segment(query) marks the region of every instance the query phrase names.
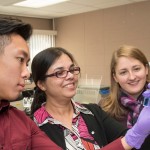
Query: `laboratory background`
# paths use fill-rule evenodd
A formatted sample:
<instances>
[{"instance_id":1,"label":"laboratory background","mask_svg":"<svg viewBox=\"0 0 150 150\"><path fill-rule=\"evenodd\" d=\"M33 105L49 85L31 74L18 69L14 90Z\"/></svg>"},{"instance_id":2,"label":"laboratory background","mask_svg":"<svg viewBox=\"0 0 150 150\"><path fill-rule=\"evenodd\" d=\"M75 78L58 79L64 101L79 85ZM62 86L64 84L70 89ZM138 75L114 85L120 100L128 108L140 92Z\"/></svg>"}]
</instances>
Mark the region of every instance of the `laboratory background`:
<instances>
[{"instance_id":1,"label":"laboratory background","mask_svg":"<svg viewBox=\"0 0 150 150\"><path fill-rule=\"evenodd\" d=\"M109 94L110 78L110 62L113 51L117 49L122 45L133 45L143 51L150 63L150 0L77 0L67 0L63 2L51 5L34 8L23 6L18 6L19 2L23 2L23 0L6 0L0 2L0 16L13 16L31 24L34 29L33 35L29 41L29 45L31 52L31 63L34 56L43 49L56 46L65 48L73 54L81 68L81 75L76 95L73 100L85 103L98 103L101 97ZM27 80L25 89L17 100L10 103L22 110L25 110L27 114L30 113L30 105L31 105L34 92L34 84L32 81L32 72L30 80Z\"/></svg>"}]
</instances>

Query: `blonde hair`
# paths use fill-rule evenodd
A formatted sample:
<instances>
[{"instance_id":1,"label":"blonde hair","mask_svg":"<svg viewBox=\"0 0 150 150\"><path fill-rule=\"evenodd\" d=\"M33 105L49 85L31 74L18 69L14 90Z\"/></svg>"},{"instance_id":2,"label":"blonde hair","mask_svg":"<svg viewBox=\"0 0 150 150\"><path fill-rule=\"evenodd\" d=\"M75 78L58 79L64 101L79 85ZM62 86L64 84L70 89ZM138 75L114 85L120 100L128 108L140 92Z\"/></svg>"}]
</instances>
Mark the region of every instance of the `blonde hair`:
<instances>
[{"instance_id":1,"label":"blonde hair","mask_svg":"<svg viewBox=\"0 0 150 150\"><path fill-rule=\"evenodd\" d=\"M104 99L102 100L101 100L100 104L103 110L107 112L111 116L119 120L120 119L122 119L124 115L126 115L127 112L124 107L123 108L118 100L120 96L120 87L118 83L114 80L115 69L119 58L124 56L125 57L131 57L138 60L146 67L148 67L147 83L148 82L150 82L150 69L147 58L146 57L138 48L132 46L124 45L125 46L121 46L118 50L114 51L113 55L112 56L110 68L111 72L110 73L111 80L110 95Z\"/></svg>"}]
</instances>

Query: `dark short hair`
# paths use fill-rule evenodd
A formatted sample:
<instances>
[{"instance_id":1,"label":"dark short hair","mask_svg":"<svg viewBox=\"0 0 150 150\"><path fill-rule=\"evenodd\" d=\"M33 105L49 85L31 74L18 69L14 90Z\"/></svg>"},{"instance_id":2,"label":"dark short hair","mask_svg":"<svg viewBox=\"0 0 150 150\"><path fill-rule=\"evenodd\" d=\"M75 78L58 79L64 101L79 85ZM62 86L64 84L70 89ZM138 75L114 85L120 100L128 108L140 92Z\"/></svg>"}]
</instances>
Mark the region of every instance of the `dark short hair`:
<instances>
[{"instance_id":1,"label":"dark short hair","mask_svg":"<svg viewBox=\"0 0 150 150\"><path fill-rule=\"evenodd\" d=\"M6 35L10 35L14 33L19 35L25 39L23 40L26 40L27 41L30 37L32 33L32 26L30 24L22 22L20 19L10 17L6 17L4 18L0 17L0 36Z\"/></svg>"}]
</instances>

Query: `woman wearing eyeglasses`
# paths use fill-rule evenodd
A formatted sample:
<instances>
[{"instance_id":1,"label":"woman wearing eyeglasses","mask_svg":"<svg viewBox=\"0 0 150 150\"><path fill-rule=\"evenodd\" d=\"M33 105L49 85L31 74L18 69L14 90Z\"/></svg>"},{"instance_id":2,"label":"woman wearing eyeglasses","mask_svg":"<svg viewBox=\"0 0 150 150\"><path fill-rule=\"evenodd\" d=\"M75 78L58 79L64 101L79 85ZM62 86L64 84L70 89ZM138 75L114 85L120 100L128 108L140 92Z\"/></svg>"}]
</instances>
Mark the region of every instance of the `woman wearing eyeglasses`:
<instances>
[{"instance_id":1,"label":"woman wearing eyeglasses","mask_svg":"<svg viewBox=\"0 0 150 150\"><path fill-rule=\"evenodd\" d=\"M32 117L37 124L54 142L65 150L100 150L98 149L107 150L128 150L134 147L138 147L142 144L144 139L149 133L150 129L149 125L150 121L150 117L142 120L142 123L140 120L140 116L134 128L130 129L125 136L126 137L121 137L128 131L117 122L108 116L98 105L94 104L81 104L74 102L72 98L73 98L76 93L76 90L78 81L78 77L80 73L80 69L77 64L73 57L69 52L62 48L56 47L54 48L49 48L37 54L34 58L32 62L32 74L36 87L35 94L31 109L31 113ZM146 113L150 113L150 107L141 113L142 118ZM143 122L145 123L143 128ZM141 132L144 128L144 130L141 134ZM138 139L138 143L136 142Z\"/></svg>"}]
</instances>

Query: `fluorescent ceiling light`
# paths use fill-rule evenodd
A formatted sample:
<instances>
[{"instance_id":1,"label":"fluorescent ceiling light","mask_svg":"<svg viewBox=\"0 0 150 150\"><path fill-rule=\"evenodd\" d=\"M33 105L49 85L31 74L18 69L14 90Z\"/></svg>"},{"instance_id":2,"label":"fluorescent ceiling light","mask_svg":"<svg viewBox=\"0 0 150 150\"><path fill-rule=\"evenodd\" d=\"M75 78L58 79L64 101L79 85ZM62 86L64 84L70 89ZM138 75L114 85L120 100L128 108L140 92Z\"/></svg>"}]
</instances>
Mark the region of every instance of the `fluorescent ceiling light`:
<instances>
[{"instance_id":1,"label":"fluorescent ceiling light","mask_svg":"<svg viewBox=\"0 0 150 150\"><path fill-rule=\"evenodd\" d=\"M46 7L44 6L53 5L59 3L61 3L69 0L26 0L18 3L13 4L16 6L28 7L35 8Z\"/></svg>"}]
</instances>

